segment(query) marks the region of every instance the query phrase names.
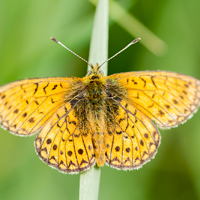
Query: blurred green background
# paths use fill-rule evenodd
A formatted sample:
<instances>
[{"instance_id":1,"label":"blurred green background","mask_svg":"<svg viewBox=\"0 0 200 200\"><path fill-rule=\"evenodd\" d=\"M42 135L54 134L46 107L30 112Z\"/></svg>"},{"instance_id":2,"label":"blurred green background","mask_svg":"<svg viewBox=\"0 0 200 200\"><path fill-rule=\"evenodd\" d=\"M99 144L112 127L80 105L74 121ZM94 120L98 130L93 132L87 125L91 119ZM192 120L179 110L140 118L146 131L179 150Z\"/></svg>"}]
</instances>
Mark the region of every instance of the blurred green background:
<instances>
[{"instance_id":1,"label":"blurred green background","mask_svg":"<svg viewBox=\"0 0 200 200\"><path fill-rule=\"evenodd\" d=\"M88 58L89 47L95 7L89 1L77 0L45 0L41 1L19 0L0 0L0 85L13 81L30 77L71 76L83 77L86 73L87 67L85 63L49 39L52 36L58 39L84 58ZM124 172L106 166L102 168L99 196L99 200L108 200L113 199L117 200L126 199L148 200L173 199L200 199L200 111L191 120L175 129L160 131L162 136L161 143L156 158L138 170ZM121 0L115 2L136 18L169 46L166 55L159 57L153 54L140 43L133 46L109 62L109 74L128 71L147 70L168 70L190 75L200 79L200 0L194 0L188 1L184 0ZM0 199L5 200L24 200L46 199L50 200L59 199L78 199L79 183L79 175L65 175L49 167L41 161L35 152L33 143L35 137L16 137L1 128L0 133ZM126 30L118 25L114 20L110 19L109 36L109 56L111 56L130 42L134 38ZM126 20L126 24L134 29L134 24Z\"/></svg>"}]
</instances>

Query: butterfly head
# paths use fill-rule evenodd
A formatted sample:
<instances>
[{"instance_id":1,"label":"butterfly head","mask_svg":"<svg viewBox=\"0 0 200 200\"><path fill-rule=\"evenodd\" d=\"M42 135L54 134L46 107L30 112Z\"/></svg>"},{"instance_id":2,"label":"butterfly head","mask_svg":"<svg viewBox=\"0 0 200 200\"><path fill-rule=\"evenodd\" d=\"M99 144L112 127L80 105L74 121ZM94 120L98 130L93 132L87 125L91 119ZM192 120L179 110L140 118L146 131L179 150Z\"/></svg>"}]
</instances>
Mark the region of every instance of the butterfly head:
<instances>
[{"instance_id":1,"label":"butterfly head","mask_svg":"<svg viewBox=\"0 0 200 200\"><path fill-rule=\"evenodd\" d=\"M90 77L97 76L99 77L104 76L104 74L102 70L100 70L100 66L98 64L94 65L91 64L91 70L89 70L86 76L88 77L92 76Z\"/></svg>"}]
</instances>

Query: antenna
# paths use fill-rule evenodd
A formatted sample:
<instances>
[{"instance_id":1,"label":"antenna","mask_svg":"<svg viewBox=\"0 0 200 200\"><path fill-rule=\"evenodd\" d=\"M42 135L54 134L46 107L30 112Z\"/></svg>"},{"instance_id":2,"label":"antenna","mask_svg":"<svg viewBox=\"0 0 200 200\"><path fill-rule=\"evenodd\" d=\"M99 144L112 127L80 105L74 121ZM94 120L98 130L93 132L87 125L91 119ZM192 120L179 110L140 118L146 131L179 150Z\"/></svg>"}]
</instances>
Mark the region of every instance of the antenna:
<instances>
[{"instance_id":1,"label":"antenna","mask_svg":"<svg viewBox=\"0 0 200 200\"><path fill-rule=\"evenodd\" d=\"M92 69L93 67L90 63L80 56L78 55L74 52L68 48L59 41L56 39L52 37L50 37L50 39L59 44L72 53L79 58L85 62L90 66L91 66Z\"/></svg>"},{"instance_id":2,"label":"antenna","mask_svg":"<svg viewBox=\"0 0 200 200\"><path fill-rule=\"evenodd\" d=\"M121 50L105 61L99 66L99 68L104 64L115 57L116 56L125 50L132 45L136 43L142 39L140 38L138 38L134 40Z\"/></svg>"}]
</instances>

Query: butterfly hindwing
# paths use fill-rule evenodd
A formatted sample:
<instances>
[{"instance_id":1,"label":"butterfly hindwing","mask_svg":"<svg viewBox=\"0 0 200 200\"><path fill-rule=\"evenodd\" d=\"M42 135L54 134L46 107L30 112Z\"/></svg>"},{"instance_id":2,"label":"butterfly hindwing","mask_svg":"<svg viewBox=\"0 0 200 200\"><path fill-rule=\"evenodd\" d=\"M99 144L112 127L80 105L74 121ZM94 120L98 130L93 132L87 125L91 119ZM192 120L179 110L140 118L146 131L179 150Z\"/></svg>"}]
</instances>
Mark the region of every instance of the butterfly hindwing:
<instances>
[{"instance_id":1,"label":"butterfly hindwing","mask_svg":"<svg viewBox=\"0 0 200 200\"><path fill-rule=\"evenodd\" d=\"M108 132L105 136L106 146L106 163L111 166L115 168L122 169L126 170L141 167L145 163L151 159L155 154L159 145L160 139L160 135L157 129L151 120L139 111L137 108L123 100L118 103L119 107L118 113L112 127L108 127Z\"/></svg>"},{"instance_id":2,"label":"butterfly hindwing","mask_svg":"<svg viewBox=\"0 0 200 200\"><path fill-rule=\"evenodd\" d=\"M170 72L154 71L145 71L143 72L135 72L116 74L110 76L107 78L116 79L121 86L124 87L127 92L126 98L130 100L139 110L151 119L156 122L157 125L162 128L167 128L174 127L190 118L197 109L199 105L200 95L200 81L192 77L175 73Z\"/></svg>"},{"instance_id":3,"label":"butterfly hindwing","mask_svg":"<svg viewBox=\"0 0 200 200\"><path fill-rule=\"evenodd\" d=\"M35 142L35 147L38 154L44 162L52 166L60 171L67 173L77 173L85 170L89 168L94 165L95 161L93 147L92 143L91 134L83 131L79 126L79 119L75 115L74 107L77 105L72 106L70 101L66 105L59 109L57 111L51 118L37 136Z\"/></svg>"}]
</instances>

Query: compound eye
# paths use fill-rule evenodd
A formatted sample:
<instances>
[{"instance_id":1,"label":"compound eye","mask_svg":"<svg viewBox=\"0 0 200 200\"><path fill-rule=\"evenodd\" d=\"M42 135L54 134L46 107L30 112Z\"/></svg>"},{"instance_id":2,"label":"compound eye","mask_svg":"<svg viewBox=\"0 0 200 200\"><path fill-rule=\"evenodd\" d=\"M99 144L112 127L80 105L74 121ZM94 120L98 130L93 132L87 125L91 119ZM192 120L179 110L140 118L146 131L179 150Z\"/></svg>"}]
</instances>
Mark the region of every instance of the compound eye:
<instances>
[{"instance_id":1,"label":"compound eye","mask_svg":"<svg viewBox=\"0 0 200 200\"><path fill-rule=\"evenodd\" d=\"M99 74L104 75L103 71L101 70L99 70Z\"/></svg>"},{"instance_id":2,"label":"compound eye","mask_svg":"<svg viewBox=\"0 0 200 200\"><path fill-rule=\"evenodd\" d=\"M91 70L87 72L87 76L89 76L93 73L92 72Z\"/></svg>"}]
</instances>

